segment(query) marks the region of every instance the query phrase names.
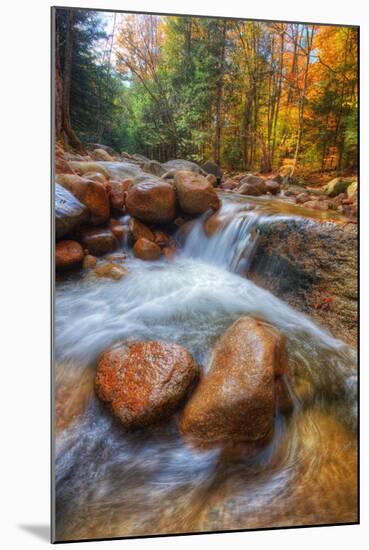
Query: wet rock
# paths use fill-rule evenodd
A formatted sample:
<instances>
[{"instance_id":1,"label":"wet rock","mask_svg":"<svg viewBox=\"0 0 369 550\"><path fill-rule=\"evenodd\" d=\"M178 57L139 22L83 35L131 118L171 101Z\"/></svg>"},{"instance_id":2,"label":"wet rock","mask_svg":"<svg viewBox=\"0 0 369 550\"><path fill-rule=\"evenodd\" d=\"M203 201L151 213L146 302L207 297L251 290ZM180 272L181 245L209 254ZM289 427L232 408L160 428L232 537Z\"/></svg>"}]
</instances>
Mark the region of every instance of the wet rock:
<instances>
[{"instance_id":1,"label":"wet rock","mask_svg":"<svg viewBox=\"0 0 369 550\"><path fill-rule=\"evenodd\" d=\"M302 204L307 202L311 200L311 196L309 193L303 192L301 193L299 193L296 197L296 203L298 204Z\"/></svg>"},{"instance_id":2,"label":"wet rock","mask_svg":"<svg viewBox=\"0 0 369 550\"><path fill-rule=\"evenodd\" d=\"M238 183L235 181L231 179L227 179L227 180L221 183L220 186L222 189L227 190L233 190L237 188L238 187Z\"/></svg>"},{"instance_id":3,"label":"wet rock","mask_svg":"<svg viewBox=\"0 0 369 550\"><path fill-rule=\"evenodd\" d=\"M153 242L148 240L144 238L139 238L141 239L137 240L133 248L134 255L138 258L145 260L156 260L160 258L161 254L161 250L159 246Z\"/></svg>"},{"instance_id":4,"label":"wet rock","mask_svg":"<svg viewBox=\"0 0 369 550\"><path fill-rule=\"evenodd\" d=\"M79 201L75 196L62 186L57 183L55 185L55 230L57 238L61 238L83 223L87 221L89 217L89 212L86 206Z\"/></svg>"},{"instance_id":5,"label":"wet rock","mask_svg":"<svg viewBox=\"0 0 369 550\"><path fill-rule=\"evenodd\" d=\"M84 256L83 249L79 243L75 241L71 240L65 240L57 242L55 249L55 266L57 271L62 271L81 266Z\"/></svg>"},{"instance_id":6,"label":"wet rock","mask_svg":"<svg viewBox=\"0 0 369 550\"><path fill-rule=\"evenodd\" d=\"M214 162L210 161L206 161L201 167L203 171L207 174L216 176L215 177L217 182L220 183L221 180L223 176L223 171L219 165Z\"/></svg>"},{"instance_id":7,"label":"wet rock","mask_svg":"<svg viewBox=\"0 0 369 550\"><path fill-rule=\"evenodd\" d=\"M88 254L86 254L83 259L83 268L86 269L90 269L95 267L97 263L97 259L95 256Z\"/></svg>"},{"instance_id":8,"label":"wet rock","mask_svg":"<svg viewBox=\"0 0 369 550\"><path fill-rule=\"evenodd\" d=\"M104 175L99 172L89 172L85 174L84 173L84 177L93 181L99 182L100 183L105 184L107 181Z\"/></svg>"},{"instance_id":9,"label":"wet rock","mask_svg":"<svg viewBox=\"0 0 369 550\"><path fill-rule=\"evenodd\" d=\"M267 190L265 183L263 179L257 176L250 175L241 179L237 192L244 195L259 196L265 194Z\"/></svg>"},{"instance_id":10,"label":"wet rock","mask_svg":"<svg viewBox=\"0 0 369 550\"><path fill-rule=\"evenodd\" d=\"M180 419L180 427L182 434L197 443L206 445L242 441L262 445L269 441L273 433L274 417L276 405L276 391L275 380L284 375L288 369L285 339L282 333L275 327L249 317L241 317L226 332L217 343L210 358L209 369L198 385L184 409Z\"/></svg>"},{"instance_id":11,"label":"wet rock","mask_svg":"<svg viewBox=\"0 0 369 550\"><path fill-rule=\"evenodd\" d=\"M358 183L359 182L355 181L348 186L347 191L347 196L352 200L357 198L358 190Z\"/></svg>"},{"instance_id":12,"label":"wet rock","mask_svg":"<svg viewBox=\"0 0 369 550\"><path fill-rule=\"evenodd\" d=\"M89 221L91 225L100 225L109 219L110 211L108 196L106 191L104 185L99 182L93 181L76 175L64 174L57 176L57 180L63 187L67 189L82 203L88 208L90 215Z\"/></svg>"},{"instance_id":13,"label":"wet rock","mask_svg":"<svg viewBox=\"0 0 369 550\"><path fill-rule=\"evenodd\" d=\"M94 269L93 274L97 277L107 278L115 280L120 280L128 274L128 270L122 266L118 264L111 262L107 262L100 265Z\"/></svg>"},{"instance_id":14,"label":"wet rock","mask_svg":"<svg viewBox=\"0 0 369 550\"><path fill-rule=\"evenodd\" d=\"M91 158L92 156L93 160L100 161L112 161L114 160L112 156L105 150L100 148L97 149L95 149L91 154Z\"/></svg>"},{"instance_id":15,"label":"wet rock","mask_svg":"<svg viewBox=\"0 0 369 550\"><path fill-rule=\"evenodd\" d=\"M142 165L142 169L143 171L148 173L159 177L163 175L166 171L165 169L161 163L153 160L152 160L148 162L144 162Z\"/></svg>"},{"instance_id":16,"label":"wet rock","mask_svg":"<svg viewBox=\"0 0 369 550\"><path fill-rule=\"evenodd\" d=\"M329 182L326 186L324 190L326 194L330 197L334 197L341 193L346 191L350 184L354 180L346 178L341 178L337 177L339 178L335 178Z\"/></svg>"},{"instance_id":17,"label":"wet rock","mask_svg":"<svg viewBox=\"0 0 369 550\"><path fill-rule=\"evenodd\" d=\"M177 171L191 171L195 173L200 174L206 175L206 173L195 163L191 161L180 159L177 159L168 161L162 165L165 171L168 172L172 170Z\"/></svg>"},{"instance_id":18,"label":"wet rock","mask_svg":"<svg viewBox=\"0 0 369 550\"><path fill-rule=\"evenodd\" d=\"M126 232L126 227L120 224L115 224L111 229L112 232L118 241L121 241L123 238Z\"/></svg>"},{"instance_id":19,"label":"wet rock","mask_svg":"<svg viewBox=\"0 0 369 550\"><path fill-rule=\"evenodd\" d=\"M106 178L104 179L109 179L110 175L107 169L97 162L81 161L70 161L70 166L80 174L83 175L89 172L97 172L102 174Z\"/></svg>"},{"instance_id":20,"label":"wet rock","mask_svg":"<svg viewBox=\"0 0 369 550\"><path fill-rule=\"evenodd\" d=\"M120 181L114 180L110 180L109 183L110 188L109 195L109 199L111 207L115 210L124 214L125 210L125 206L126 198L129 188L133 185L133 178L126 178Z\"/></svg>"},{"instance_id":21,"label":"wet rock","mask_svg":"<svg viewBox=\"0 0 369 550\"><path fill-rule=\"evenodd\" d=\"M165 258L165 259L169 260L173 259L176 255L176 248L172 246L164 246L162 250L162 253Z\"/></svg>"},{"instance_id":22,"label":"wet rock","mask_svg":"<svg viewBox=\"0 0 369 550\"><path fill-rule=\"evenodd\" d=\"M309 219L292 218L258 225L258 237L253 257L247 272L248 278L288 303L293 307L309 315L319 323L328 328L334 336L351 344L356 345L357 331L357 227L351 223L347 224Z\"/></svg>"},{"instance_id":23,"label":"wet rock","mask_svg":"<svg viewBox=\"0 0 369 550\"><path fill-rule=\"evenodd\" d=\"M55 157L55 174L65 173L74 174L73 170L69 164L68 161L63 158L59 157Z\"/></svg>"},{"instance_id":24,"label":"wet rock","mask_svg":"<svg viewBox=\"0 0 369 550\"><path fill-rule=\"evenodd\" d=\"M217 181L217 179L213 174L209 174L206 176L206 180L214 187L216 187L218 179Z\"/></svg>"},{"instance_id":25,"label":"wet rock","mask_svg":"<svg viewBox=\"0 0 369 550\"><path fill-rule=\"evenodd\" d=\"M154 230L154 241L157 245L161 247L165 247L169 242L169 237L164 231L160 230Z\"/></svg>"},{"instance_id":26,"label":"wet rock","mask_svg":"<svg viewBox=\"0 0 369 550\"><path fill-rule=\"evenodd\" d=\"M165 181L158 178L147 176L144 180L137 183L129 189L126 199L126 207L129 214L133 217L138 219L143 222L150 223L167 223L173 221L176 215L176 197L175 190L172 185Z\"/></svg>"},{"instance_id":27,"label":"wet rock","mask_svg":"<svg viewBox=\"0 0 369 550\"><path fill-rule=\"evenodd\" d=\"M199 373L199 368L189 352L184 348L176 344L159 341L127 341L119 344L102 354L98 362L95 386L99 398L108 403L113 413L126 429L149 426L172 414L177 408Z\"/></svg>"},{"instance_id":28,"label":"wet rock","mask_svg":"<svg viewBox=\"0 0 369 550\"><path fill-rule=\"evenodd\" d=\"M281 188L280 184L276 181L271 179L265 181L265 184L266 192L272 193L270 194L275 195L279 193Z\"/></svg>"},{"instance_id":29,"label":"wet rock","mask_svg":"<svg viewBox=\"0 0 369 550\"><path fill-rule=\"evenodd\" d=\"M146 225L141 222L140 222L134 218L129 219L129 228L132 234L134 242L135 241L136 241L142 238L143 238L149 241L154 241L154 235L152 231Z\"/></svg>"},{"instance_id":30,"label":"wet rock","mask_svg":"<svg viewBox=\"0 0 369 550\"><path fill-rule=\"evenodd\" d=\"M88 249L89 253L95 256L101 256L105 254L113 252L118 246L118 241L109 228L82 228L77 234L78 238L84 247Z\"/></svg>"},{"instance_id":31,"label":"wet rock","mask_svg":"<svg viewBox=\"0 0 369 550\"><path fill-rule=\"evenodd\" d=\"M220 208L220 201L215 190L209 182L202 176L189 171L177 171L174 178L179 204L183 212L192 215L199 215L205 212L209 209L216 210Z\"/></svg>"}]
</instances>

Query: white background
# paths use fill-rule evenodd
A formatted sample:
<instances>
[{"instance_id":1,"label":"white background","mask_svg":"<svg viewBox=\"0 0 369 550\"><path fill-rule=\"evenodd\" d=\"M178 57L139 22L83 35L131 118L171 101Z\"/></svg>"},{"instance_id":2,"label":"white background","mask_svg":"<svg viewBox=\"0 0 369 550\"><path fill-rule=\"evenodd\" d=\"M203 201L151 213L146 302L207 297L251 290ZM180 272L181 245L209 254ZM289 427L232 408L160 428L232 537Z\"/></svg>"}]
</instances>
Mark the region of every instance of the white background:
<instances>
[{"instance_id":1,"label":"white background","mask_svg":"<svg viewBox=\"0 0 369 550\"><path fill-rule=\"evenodd\" d=\"M2 322L0 351L1 393L1 427L0 544L7 549L39 548L48 545L49 503L49 363L50 350L49 213L50 184L49 169L50 137L49 129L50 81L50 0L4 1L1 11L0 51L1 57L0 110L1 167L0 173L1 270L0 301ZM120 547L131 549L201 548L205 546L241 548L245 546L288 550L297 547L301 550L314 548L360 549L367 546L369 538L369 508L368 504L369 474L368 462L369 434L368 426L369 382L368 367L368 256L366 245L369 237L368 170L368 90L369 22L367 2L356 0L263 1L253 2L230 0L215 7L211 0L123 0L65 2L60 0L58 5L214 15L351 24L361 24L361 112L362 132L361 155L361 296L362 305L361 408L362 497L360 526L319 528L107 542L81 543L95 548Z\"/></svg>"}]
</instances>

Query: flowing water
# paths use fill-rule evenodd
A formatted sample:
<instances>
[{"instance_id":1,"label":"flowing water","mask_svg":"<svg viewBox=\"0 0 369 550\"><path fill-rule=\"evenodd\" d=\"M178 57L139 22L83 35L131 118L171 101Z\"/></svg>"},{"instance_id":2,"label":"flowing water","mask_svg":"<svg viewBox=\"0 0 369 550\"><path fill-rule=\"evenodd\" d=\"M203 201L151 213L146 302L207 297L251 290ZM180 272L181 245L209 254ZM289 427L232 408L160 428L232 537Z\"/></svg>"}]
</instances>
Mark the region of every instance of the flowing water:
<instances>
[{"instance_id":1,"label":"flowing water","mask_svg":"<svg viewBox=\"0 0 369 550\"><path fill-rule=\"evenodd\" d=\"M240 276L253 252L258 224L289 216L308 216L303 209L275 200L248 200L224 194L221 215L232 220L209 239L203 231L203 218L195 221L184 239L179 230L182 251L172 261L144 262L129 256L123 261L130 274L120 281L98 280L73 276L57 284L55 313L56 393L57 402L56 471L56 539L60 540L285 526L353 522L357 521L356 472L356 355L354 350L268 292ZM163 339L187 346L204 370L207 355L218 337L241 315L250 315L277 325L287 335L294 407L292 415L276 415L274 437L269 446L256 455L250 456L238 448L198 451L188 446L179 435L175 418L151 429L127 434L94 395L92 386L97 356L112 343L126 338Z\"/></svg>"}]
</instances>

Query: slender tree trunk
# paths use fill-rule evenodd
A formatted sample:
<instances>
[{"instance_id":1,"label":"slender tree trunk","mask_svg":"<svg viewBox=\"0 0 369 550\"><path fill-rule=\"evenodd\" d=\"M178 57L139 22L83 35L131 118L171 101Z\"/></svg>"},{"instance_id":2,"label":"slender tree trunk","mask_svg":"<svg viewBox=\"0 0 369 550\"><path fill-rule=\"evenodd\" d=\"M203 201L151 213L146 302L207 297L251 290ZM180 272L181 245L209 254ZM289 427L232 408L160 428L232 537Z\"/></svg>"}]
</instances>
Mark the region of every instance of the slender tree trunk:
<instances>
[{"instance_id":1,"label":"slender tree trunk","mask_svg":"<svg viewBox=\"0 0 369 550\"><path fill-rule=\"evenodd\" d=\"M217 164L220 164L221 135L222 119L222 113L221 111L223 94L224 82L224 72L225 50L226 24L227 23L223 23L222 34L222 42L220 59L219 64L219 72L217 81L216 86L216 101L215 114L216 126L215 131L214 150L213 154L214 160Z\"/></svg>"},{"instance_id":2,"label":"slender tree trunk","mask_svg":"<svg viewBox=\"0 0 369 550\"><path fill-rule=\"evenodd\" d=\"M295 151L294 158L294 162L291 174L292 176L295 170L298 160L300 149L303 132L304 116L304 111L308 78L308 74L310 62L310 56L312 49L315 27L313 26L311 30L311 34L309 36L309 30L306 26L306 61L304 74L303 79L303 83L302 90L300 95L298 128Z\"/></svg>"}]
</instances>

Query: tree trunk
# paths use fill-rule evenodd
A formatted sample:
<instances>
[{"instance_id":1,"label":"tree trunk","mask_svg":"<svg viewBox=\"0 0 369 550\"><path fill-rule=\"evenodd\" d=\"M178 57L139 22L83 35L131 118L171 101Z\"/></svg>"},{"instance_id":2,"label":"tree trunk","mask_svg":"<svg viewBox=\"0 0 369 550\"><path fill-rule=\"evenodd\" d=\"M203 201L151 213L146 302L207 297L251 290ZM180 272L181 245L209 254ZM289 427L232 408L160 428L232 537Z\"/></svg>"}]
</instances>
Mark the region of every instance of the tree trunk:
<instances>
[{"instance_id":1,"label":"tree trunk","mask_svg":"<svg viewBox=\"0 0 369 550\"><path fill-rule=\"evenodd\" d=\"M79 152L85 153L84 149L78 137L73 130L70 117L70 100L71 78L73 55L73 33L74 15L73 10L69 10L68 13L65 52L65 61L63 75L61 70L59 42L59 31L57 25L56 36L56 58L55 62L56 68L56 80L55 84L56 88L56 106L55 110L56 114L56 135L66 144L70 146Z\"/></svg>"}]
</instances>

